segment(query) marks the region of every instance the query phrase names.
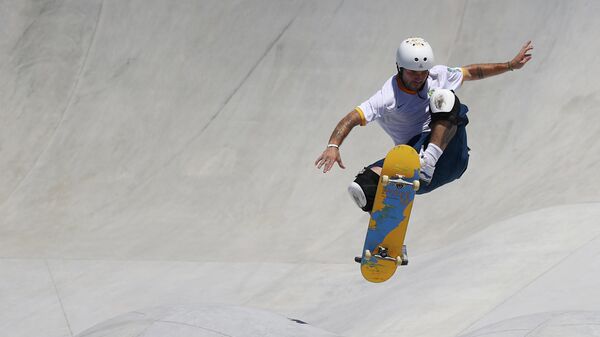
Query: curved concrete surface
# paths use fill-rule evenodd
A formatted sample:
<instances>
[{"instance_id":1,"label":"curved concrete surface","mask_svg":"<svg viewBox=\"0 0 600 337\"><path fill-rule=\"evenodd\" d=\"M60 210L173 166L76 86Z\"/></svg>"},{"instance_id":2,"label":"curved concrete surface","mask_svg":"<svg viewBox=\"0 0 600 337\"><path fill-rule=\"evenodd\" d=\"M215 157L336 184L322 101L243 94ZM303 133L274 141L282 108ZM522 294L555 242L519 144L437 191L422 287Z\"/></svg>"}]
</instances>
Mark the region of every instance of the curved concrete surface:
<instances>
[{"instance_id":1,"label":"curved concrete surface","mask_svg":"<svg viewBox=\"0 0 600 337\"><path fill-rule=\"evenodd\" d=\"M187 306L171 306L154 308L128 313L107 321L77 335L79 337L122 336L152 337L175 336L202 337L236 336L245 337L277 337L282 336L305 337L335 337L336 335L317 329L300 320L287 318L267 311L240 307L224 306L211 306L189 305Z\"/></svg>"},{"instance_id":2,"label":"curved concrete surface","mask_svg":"<svg viewBox=\"0 0 600 337\"><path fill-rule=\"evenodd\" d=\"M142 308L192 304L213 304L265 309L302 320L336 334L347 336L459 336L507 319L552 311L600 311L597 282L600 275L599 180L595 178L599 169L600 87L594 75L598 73L596 36L600 29L598 1L379 1L284 1L49 0L0 2L0 322L0 328L14 336L72 336L110 318ZM380 158L393 144L376 125L354 130L341 149L346 168L323 175L312 166L339 118L373 93L394 71L394 49L403 38L416 35L429 39L439 63L456 66L510 60L527 39L535 42L534 59L521 70L478 82L467 82L458 93L470 109L469 139L472 150L469 170L461 180L416 200L407 240L412 261L390 281L380 285L366 284L352 259L362 246L367 219L346 196L346 186L361 167Z\"/></svg>"},{"instance_id":3,"label":"curved concrete surface","mask_svg":"<svg viewBox=\"0 0 600 337\"><path fill-rule=\"evenodd\" d=\"M600 314L596 311L585 311L581 312L577 311L565 312L549 312L523 316L506 320L472 332L463 337L477 337L481 336L492 337L539 337L568 336L579 337L600 336Z\"/></svg>"}]
</instances>

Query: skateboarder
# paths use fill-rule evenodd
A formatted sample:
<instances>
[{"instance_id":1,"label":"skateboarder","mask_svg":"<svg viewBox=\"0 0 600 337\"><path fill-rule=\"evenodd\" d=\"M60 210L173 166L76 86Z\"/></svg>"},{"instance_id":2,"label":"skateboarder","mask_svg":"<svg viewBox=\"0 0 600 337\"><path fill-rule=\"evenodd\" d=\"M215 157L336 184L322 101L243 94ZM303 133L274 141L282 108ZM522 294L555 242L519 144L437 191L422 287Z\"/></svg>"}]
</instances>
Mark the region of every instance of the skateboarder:
<instances>
[{"instance_id":1,"label":"skateboarder","mask_svg":"<svg viewBox=\"0 0 600 337\"><path fill-rule=\"evenodd\" d=\"M354 127L358 125L366 125L373 121L377 121L383 129L393 140L396 145L407 144L414 147L419 153L421 165L420 178L422 182L419 194L429 192L462 176L468 165L468 152L466 130L468 108L462 104L454 93L465 81L478 80L522 68L532 57L529 52L534 48L530 41L526 42L517 55L510 61L502 63L476 64L454 68L441 65L434 65L435 60L431 46L423 38L409 38L401 42L396 54L397 73L387 80L380 90L341 119L334 130L324 151L316 160L315 165L325 173L329 171L336 162L344 170L339 147ZM384 159L365 167L347 189L360 208L367 212L371 211L379 177Z\"/></svg>"}]
</instances>

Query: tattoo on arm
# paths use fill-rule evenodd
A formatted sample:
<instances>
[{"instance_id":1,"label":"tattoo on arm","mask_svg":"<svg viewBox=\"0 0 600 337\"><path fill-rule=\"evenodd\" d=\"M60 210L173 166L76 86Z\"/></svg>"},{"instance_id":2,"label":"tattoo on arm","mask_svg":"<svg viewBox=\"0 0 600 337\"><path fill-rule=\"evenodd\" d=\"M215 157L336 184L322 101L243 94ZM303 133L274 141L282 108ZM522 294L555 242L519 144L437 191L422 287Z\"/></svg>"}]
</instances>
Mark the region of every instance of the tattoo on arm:
<instances>
[{"instance_id":1,"label":"tattoo on arm","mask_svg":"<svg viewBox=\"0 0 600 337\"><path fill-rule=\"evenodd\" d=\"M477 66L476 71L476 72L478 79L483 79L485 76L483 70L481 66Z\"/></svg>"},{"instance_id":2,"label":"tattoo on arm","mask_svg":"<svg viewBox=\"0 0 600 337\"><path fill-rule=\"evenodd\" d=\"M504 63L477 64L469 65L464 67L469 75L469 77L466 77L465 80L477 80L482 79L501 74L507 71L510 71L510 67L508 67L506 62Z\"/></svg>"},{"instance_id":3,"label":"tattoo on arm","mask_svg":"<svg viewBox=\"0 0 600 337\"><path fill-rule=\"evenodd\" d=\"M355 110L344 117L337 125L332 134L330 138L330 143L341 144L350 132L352 128L360 123L360 116L357 117L355 114Z\"/></svg>"}]
</instances>

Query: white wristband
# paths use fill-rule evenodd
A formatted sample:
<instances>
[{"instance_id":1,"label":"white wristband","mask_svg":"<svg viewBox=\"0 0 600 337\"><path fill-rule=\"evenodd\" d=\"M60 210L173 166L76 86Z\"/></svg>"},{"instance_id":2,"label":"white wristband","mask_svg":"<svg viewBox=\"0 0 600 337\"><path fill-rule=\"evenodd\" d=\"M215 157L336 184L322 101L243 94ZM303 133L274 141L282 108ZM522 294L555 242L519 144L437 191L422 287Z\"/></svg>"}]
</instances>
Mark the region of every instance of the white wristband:
<instances>
[{"instance_id":1,"label":"white wristband","mask_svg":"<svg viewBox=\"0 0 600 337\"><path fill-rule=\"evenodd\" d=\"M329 144L328 143L327 148L333 147L339 149L339 145L335 144Z\"/></svg>"}]
</instances>

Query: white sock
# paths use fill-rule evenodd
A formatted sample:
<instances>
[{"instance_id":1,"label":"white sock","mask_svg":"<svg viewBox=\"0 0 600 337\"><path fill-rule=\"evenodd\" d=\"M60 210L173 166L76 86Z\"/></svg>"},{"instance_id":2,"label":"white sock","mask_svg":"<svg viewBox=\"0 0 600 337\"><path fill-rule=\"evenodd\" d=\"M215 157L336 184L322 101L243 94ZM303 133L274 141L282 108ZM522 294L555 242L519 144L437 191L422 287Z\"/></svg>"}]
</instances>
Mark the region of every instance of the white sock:
<instances>
[{"instance_id":1,"label":"white sock","mask_svg":"<svg viewBox=\"0 0 600 337\"><path fill-rule=\"evenodd\" d=\"M426 149L423 154L425 158L426 162L434 166L435 166L437 162L443 153L442 149L436 145L432 143L429 143Z\"/></svg>"}]
</instances>

